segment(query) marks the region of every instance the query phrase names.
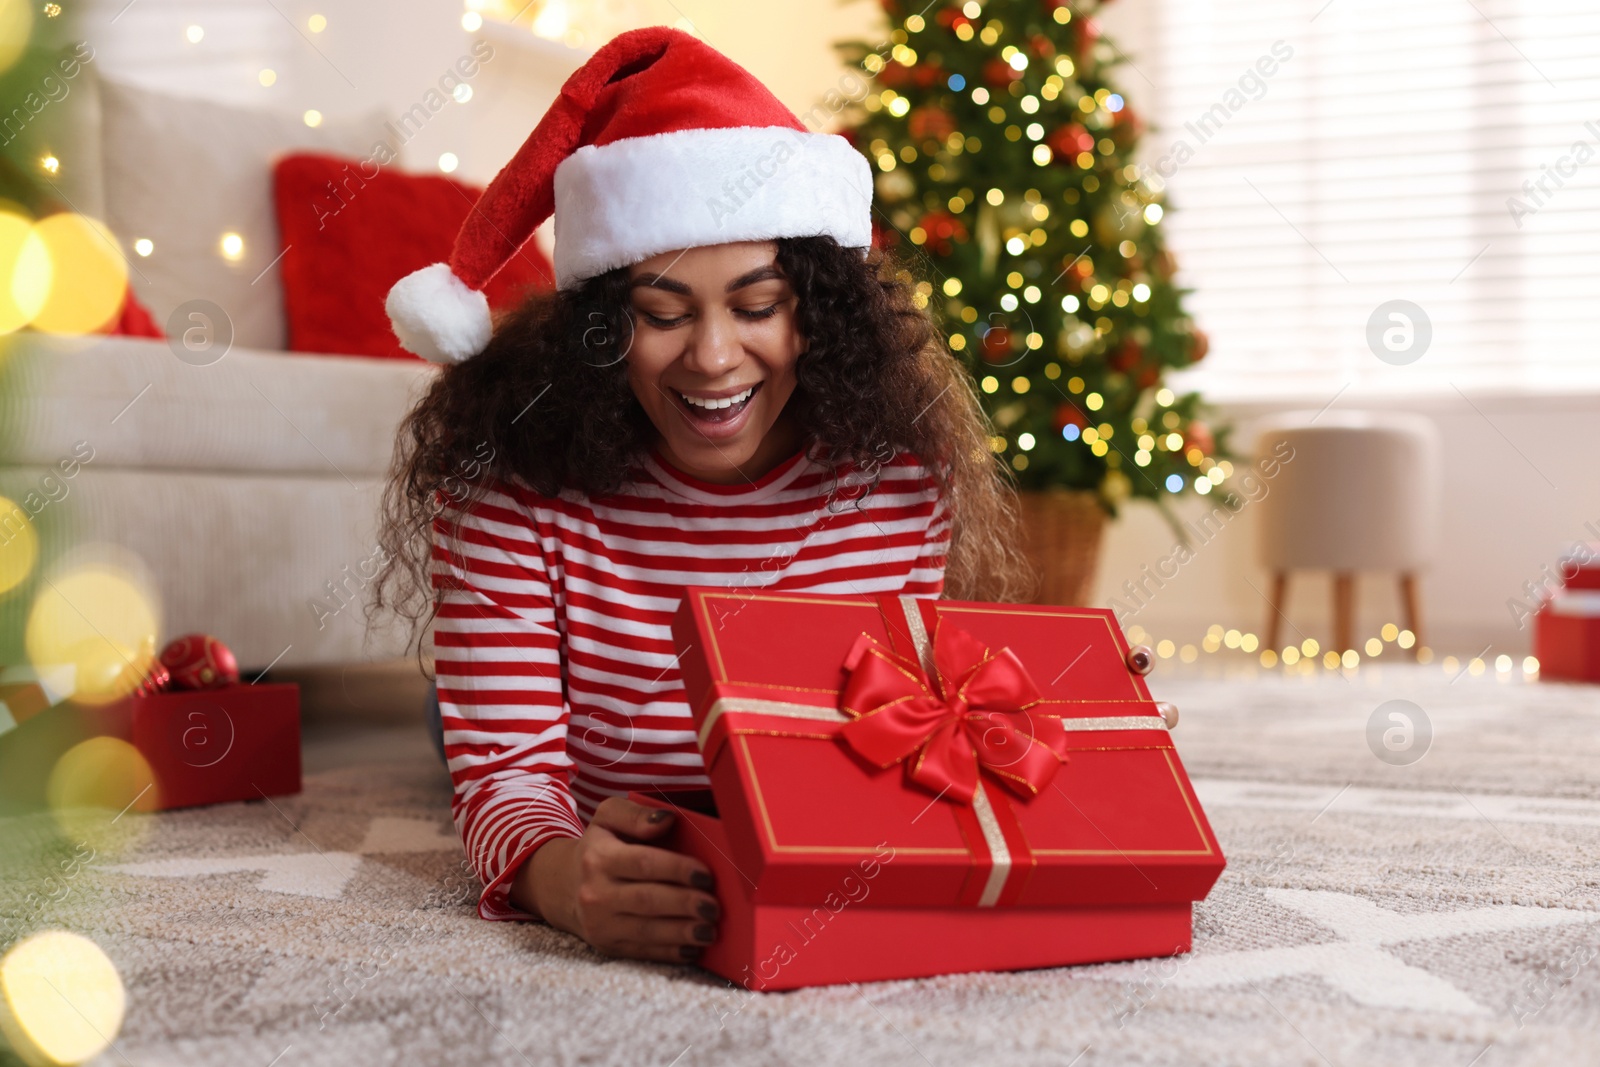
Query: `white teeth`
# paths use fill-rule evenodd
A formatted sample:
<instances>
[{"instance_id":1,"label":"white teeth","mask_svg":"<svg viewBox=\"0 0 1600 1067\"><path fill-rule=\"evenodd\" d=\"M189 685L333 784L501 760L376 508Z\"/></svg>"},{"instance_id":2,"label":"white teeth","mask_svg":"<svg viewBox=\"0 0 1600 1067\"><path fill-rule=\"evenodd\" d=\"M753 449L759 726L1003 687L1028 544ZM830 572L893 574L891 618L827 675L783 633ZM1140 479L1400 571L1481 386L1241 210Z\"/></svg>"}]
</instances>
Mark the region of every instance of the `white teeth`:
<instances>
[{"instance_id":1,"label":"white teeth","mask_svg":"<svg viewBox=\"0 0 1600 1067\"><path fill-rule=\"evenodd\" d=\"M719 399L705 399L693 397L680 393L685 402L694 406L709 410L716 410L737 405L748 399L753 392L753 387L733 396Z\"/></svg>"}]
</instances>

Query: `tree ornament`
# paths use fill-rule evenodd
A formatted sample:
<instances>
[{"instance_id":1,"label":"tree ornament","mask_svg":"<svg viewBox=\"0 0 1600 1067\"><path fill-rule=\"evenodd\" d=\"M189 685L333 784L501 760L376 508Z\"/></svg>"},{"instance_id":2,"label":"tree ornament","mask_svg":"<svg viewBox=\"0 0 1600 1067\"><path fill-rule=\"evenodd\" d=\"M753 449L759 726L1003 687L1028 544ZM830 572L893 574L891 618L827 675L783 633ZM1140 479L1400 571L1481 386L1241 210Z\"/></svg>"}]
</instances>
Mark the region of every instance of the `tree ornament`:
<instances>
[{"instance_id":1,"label":"tree ornament","mask_svg":"<svg viewBox=\"0 0 1600 1067\"><path fill-rule=\"evenodd\" d=\"M880 200L888 204L900 203L911 197L915 192L915 179L907 170L897 168L896 170L878 174L876 188Z\"/></svg>"},{"instance_id":2,"label":"tree ornament","mask_svg":"<svg viewBox=\"0 0 1600 1067\"><path fill-rule=\"evenodd\" d=\"M133 691L134 696L145 696L166 691L171 688L171 676L169 671L158 659L151 663L144 679Z\"/></svg>"},{"instance_id":3,"label":"tree ornament","mask_svg":"<svg viewBox=\"0 0 1600 1067\"><path fill-rule=\"evenodd\" d=\"M984 334L981 343L983 357L988 361L997 363L1005 361L1009 357L1012 347L1011 331L1002 325L989 328Z\"/></svg>"},{"instance_id":4,"label":"tree ornament","mask_svg":"<svg viewBox=\"0 0 1600 1067\"><path fill-rule=\"evenodd\" d=\"M1215 451L1215 442L1213 433L1204 422L1192 421L1186 429L1184 435L1185 451L1191 448L1198 448L1203 455L1208 456Z\"/></svg>"},{"instance_id":5,"label":"tree ornament","mask_svg":"<svg viewBox=\"0 0 1600 1067\"><path fill-rule=\"evenodd\" d=\"M1057 405L1053 415L1052 424L1055 431L1058 435L1069 425L1081 428L1089 424L1087 417L1072 401L1063 401Z\"/></svg>"},{"instance_id":6,"label":"tree ornament","mask_svg":"<svg viewBox=\"0 0 1600 1067\"><path fill-rule=\"evenodd\" d=\"M1066 165L1075 165L1074 160L1079 153L1092 151L1095 144L1093 136L1080 123L1072 122L1058 128L1048 135L1045 143L1052 149L1056 162Z\"/></svg>"},{"instance_id":7,"label":"tree ornament","mask_svg":"<svg viewBox=\"0 0 1600 1067\"><path fill-rule=\"evenodd\" d=\"M1141 117L1129 106L1125 104L1120 111L1114 113L1112 118L1111 137L1120 146L1126 147L1139 139L1145 131L1145 126Z\"/></svg>"},{"instance_id":8,"label":"tree ornament","mask_svg":"<svg viewBox=\"0 0 1600 1067\"><path fill-rule=\"evenodd\" d=\"M1209 337L1205 332L1197 328L1191 328L1192 338L1192 344L1190 354L1190 363L1198 363L1206 356L1209 350Z\"/></svg>"},{"instance_id":9,"label":"tree ornament","mask_svg":"<svg viewBox=\"0 0 1600 1067\"><path fill-rule=\"evenodd\" d=\"M161 651L160 662L170 674L171 682L175 688L188 690L216 688L238 683L240 678L236 659L230 649L215 637L203 634L189 634L175 639Z\"/></svg>"},{"instance_id":10,"label":"tree ornament","mask_svg":"<svg viewBox=\"0 0 1600 1067\"><path fill-rule=\"evenodd\" d=\"M966 227L958 218L944 212L930 212L921 219L920 224L926 236L924 246L938 256L948 256L952 254L955 244L964 244L969 236Z\"/></svg>"},{"instance_id":11,"label":"tree ornament","mask_svg":"<svg viewBox=\"0 0 1600 1067\"><path fill-rule=\"evenodd\" d=\"M878 74L876 80L883 87L897 90L905 87L911 83L913 79L911 71L897 61L890 61Z\"/></svg>"},{"instance_id":12,"label":"tree ornament","mask_svg":"<svg viewBox=\"0 0 1600 1067\"><path fill-rule=\"evenodd\" d=\"M943 108L935 105L929 105L912 110L908 118L908 129L912 137L920 140L930 138L943 141L958 128L955 118Z\"/></svg>"},{"instance_id":13,"label":"tree ornament","mask_svg":"<svg viewBox=\"0 0 1600 1067\"><path fill-rule=\"evenodd\" d=\"M994 58L985 63L982 69L984 80L992 87L998 89L1006 88L1010 83L1019 79L1023 76L1021 72L1013 68L1009 62L998 58Z\"/></svg>"},{"instance_id":14,"label":"tree ornament","mask_svg":"<svg viewBox=\"0 0 1600 1067\"><path fill-rule=\"evenodd\" d=\"M1112 353L1108 360L1108 365L1113 369L1122 373L1130 372L1139 365L1143 355L1142 346L1135 340L1129 339L1122 342Z\"/></svg>"}]
</instances>

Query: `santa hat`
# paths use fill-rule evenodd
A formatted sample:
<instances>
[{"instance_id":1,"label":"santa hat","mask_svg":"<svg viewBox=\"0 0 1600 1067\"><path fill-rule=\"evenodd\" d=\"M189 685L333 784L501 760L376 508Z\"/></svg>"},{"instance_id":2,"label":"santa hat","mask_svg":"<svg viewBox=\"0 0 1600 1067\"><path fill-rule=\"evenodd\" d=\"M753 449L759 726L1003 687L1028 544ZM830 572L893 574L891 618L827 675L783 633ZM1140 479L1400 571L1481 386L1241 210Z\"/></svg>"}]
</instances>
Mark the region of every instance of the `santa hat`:
<instances>
[{"instance_id":1,"label":"santa hat","mask_svg":"<svg viewBox=\"0 0 1600 1067\"><path fill-rule=\"evenodd\" d=\"M450 260L414 272L393 285L385 304L394 330L405 349L434 362L455 363L483 351L493 330L483 288L553 212L555 217L556 286L565 290L597 275L671 250L740 241L827 234L843 246L866 248L871 242L872 173L865 159L841 136L811 132L750 73L696 38L665 26L624 32L601 48L567 80L557 99L517 153L486 189L457 236Z\"/></svg>"}]
</instances>

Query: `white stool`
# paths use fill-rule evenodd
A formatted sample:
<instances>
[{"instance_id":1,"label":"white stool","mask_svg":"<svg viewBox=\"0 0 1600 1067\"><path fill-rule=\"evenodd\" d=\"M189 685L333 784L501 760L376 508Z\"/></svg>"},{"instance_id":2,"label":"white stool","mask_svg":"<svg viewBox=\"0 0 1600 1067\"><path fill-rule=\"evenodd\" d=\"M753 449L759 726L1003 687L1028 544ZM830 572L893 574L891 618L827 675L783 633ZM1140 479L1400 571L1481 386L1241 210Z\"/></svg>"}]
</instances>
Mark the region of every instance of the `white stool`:
<instances>
[{"instance_id":1,"label":"white stool","mask_svg":"<svg viewBox=\"0 0 1600 1067\"><path fill-rule=\"evenodd\" d=\"M1436 538L1439 497L1438 433L1431 421L1415 416L1370 412L1303 411L1272 418L1258 429L1255 450L1259 457L1277 456L1280 470L1259 502L1259 560L1273 575L1266 647L1277 649L1290 571L1313 569L1333 571L1334 650L1342 652L1353 647L1354 573L1360 571L1398 571L1405 626L1416 636L1414 650L1423 645L1415 574L1431 557Z\"/></svg>"}]
</instances>

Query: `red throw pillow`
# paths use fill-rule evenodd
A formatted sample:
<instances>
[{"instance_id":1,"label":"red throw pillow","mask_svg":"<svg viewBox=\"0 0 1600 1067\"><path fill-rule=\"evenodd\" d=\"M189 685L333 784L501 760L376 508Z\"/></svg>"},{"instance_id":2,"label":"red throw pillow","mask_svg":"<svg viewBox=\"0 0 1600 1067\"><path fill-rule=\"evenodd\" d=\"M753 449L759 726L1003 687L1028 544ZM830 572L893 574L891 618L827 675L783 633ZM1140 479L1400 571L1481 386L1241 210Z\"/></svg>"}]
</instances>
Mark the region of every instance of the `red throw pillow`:
<instances>
[{"instance_id":1,"label":"red throw pillow","mask_svg":"<svg viewBox=\"0 0 1600 1067\"><path fill-rule=\"evenodd\" d=\"M164 339L165 335L161 328L157 325L145 307L137 298L130 284L125 291L125 298L119 313L100 328L99 333L117 336L131 336L155 339Z\"/></svg>"},{"instance_id":2,"label":"red throw pillow","mask_svg":"<svg viewBox=\"0 0 1600 1067\"><path fill-rule=\"evenodd\" d=\"M281 264L290 351L411 358L392 333L383 303L390 287L407 273L448 259L457 233L482 190L440 175L413 175L385 169L374 163L313 154L293 154L275 165L274 196L284 254ZM530 240L485 289L492 311L514 307L530 292L554 289L554 272L548 260Z\"/></svg>"}]
</instances>

